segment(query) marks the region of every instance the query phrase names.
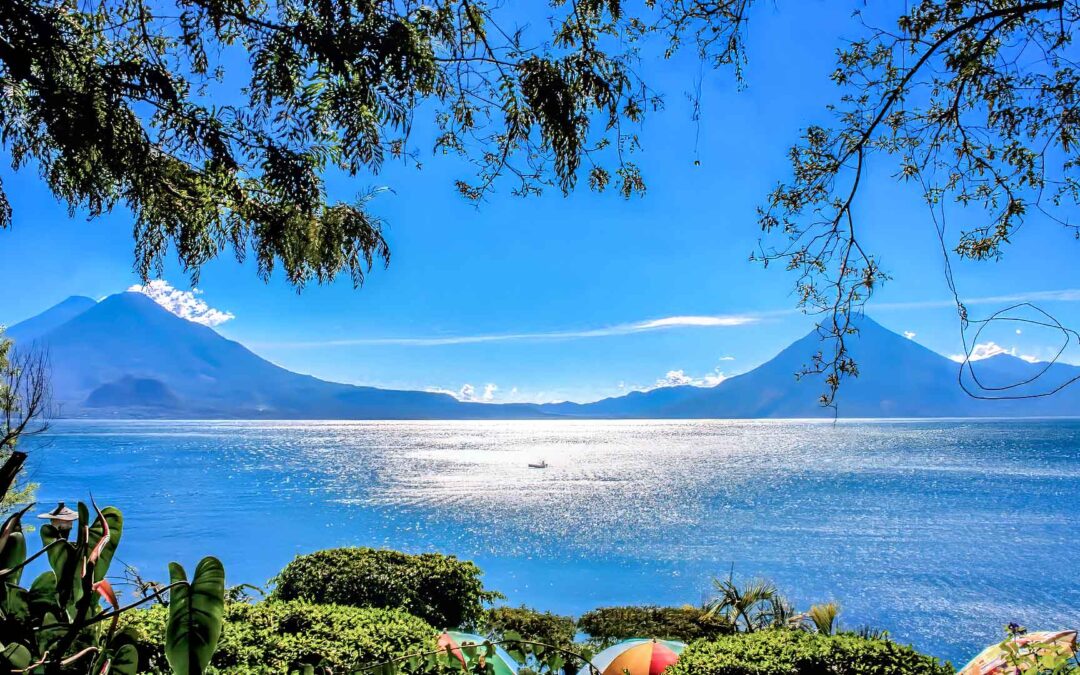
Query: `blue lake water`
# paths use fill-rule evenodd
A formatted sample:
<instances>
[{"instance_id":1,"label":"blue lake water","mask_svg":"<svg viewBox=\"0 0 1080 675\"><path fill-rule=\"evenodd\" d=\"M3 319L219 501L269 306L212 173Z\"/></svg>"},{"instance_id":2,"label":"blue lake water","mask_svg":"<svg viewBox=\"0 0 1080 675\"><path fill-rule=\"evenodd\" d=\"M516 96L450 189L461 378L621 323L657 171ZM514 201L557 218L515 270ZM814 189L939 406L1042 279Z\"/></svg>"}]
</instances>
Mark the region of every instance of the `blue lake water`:
<instances>
[{"instance_id":1,"label":"blue lake water","mask_svg":"<svg viewBox=\"0 0 1080 675\"><path fill-rule=\"evenodd\" d=\"M893 637L960 665L1015 620L1035 630L1080 626L1080 421L1007 421L794 422L778 421L308 422L57 422L49 434L27 443L42 505L94 496L125 511L126 526L119 557L149 578L167 578L166 563L174 559L190 567L204 554L215 554L225 562L230 582L263 584L296 554L339 545L385 546L414 552L436 550L474 559L484 568L486 585L507 594L508 601L575 615L600 605L635 603L697 604L708 598L712 576L768 577L803 608L813 601L837 600L846 626L887 628ZM541 457L550 463L545 471L526 467Z\"/></svg>"}]
</instances>

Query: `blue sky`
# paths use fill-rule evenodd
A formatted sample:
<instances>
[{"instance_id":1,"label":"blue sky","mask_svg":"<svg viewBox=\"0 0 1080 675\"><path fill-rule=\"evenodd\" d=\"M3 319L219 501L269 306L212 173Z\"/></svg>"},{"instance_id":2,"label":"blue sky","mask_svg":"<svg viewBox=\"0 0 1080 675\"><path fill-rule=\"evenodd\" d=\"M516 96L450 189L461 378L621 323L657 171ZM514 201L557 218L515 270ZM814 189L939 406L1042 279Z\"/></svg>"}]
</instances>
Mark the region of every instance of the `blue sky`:
<instances>
[{"instance_id":1,"label":"blue sky","mask_svg":"<svg viewBox=\"0 0 1080 675\"><path fill-rule=\"evenodd\" d=\"M202 270L199 300L234 316L216 329L282 366L334 380L380 386L471 392L497 401L591 399L654 385L673 371L701 383L748 370L810 330L813 320L792 311L791 276L747 262L758 236L754 209L777 180L787 177L786 151L807 124L828 121L824 107L837 93L827 79L840 40L860 35L846 2L760 4L750 28L748 88L738 91L729 73L704 72L702 123L698 140L684 92L693 88L699 69L690 59L646 63L647 76L667 95L667 109L647 119L641 131L643 149L636 158L648 183L647 196L629 200L582 191L565 198L554 191L526 200L509 196L509 185L477 208L458 198L451 181L464 175L460 165L440 157L426 157L423 170L390 165L382 175L331 181L332 197L347 198L381 184L395 189L376 198L372 208L388 222L393 258L389 270L375 270L362 290L354 291L347 280L297 293L279 277L264 285L251 264L239 265L228 254ZM39 183L32 167L17 174L5 167L0 175L14 207L14 228L0 232L0 321L13 324L72 294L102 297L135 285L130 220L122 210L89 223L81 213L71 217ZM872 168L857 211L864 223L864 240L895 279L880 290L868 312L882 323L946 355L961 351L954 309L950 307L934 228L915 192L892 181L893 165L882 157ZM1080 288L1074 272L1078 243L1062 228L1033 220L1020 231L1002 262L954 265L961 293L974 310L992 311L1010 303L1004 298L1032 298L1067 323L1080 326ZM1056 336L1004 327L984 335L984 341L1029 356L1048 357ZM177 289L189 290L188 280L170 260L163 278Z\"/></svg>"}]
</instances>

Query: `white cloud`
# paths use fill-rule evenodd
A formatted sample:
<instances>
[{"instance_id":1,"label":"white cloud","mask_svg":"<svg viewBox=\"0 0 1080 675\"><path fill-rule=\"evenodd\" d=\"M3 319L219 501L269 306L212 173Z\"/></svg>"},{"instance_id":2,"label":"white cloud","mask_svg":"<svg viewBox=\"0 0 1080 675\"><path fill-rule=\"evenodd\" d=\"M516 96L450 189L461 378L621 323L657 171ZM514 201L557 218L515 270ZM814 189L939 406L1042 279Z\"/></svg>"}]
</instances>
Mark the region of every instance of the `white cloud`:
<instances>
[{"instance_id":1,"label":"white cloud","mask_svg":"<svg viewBox=\"0 0 1080 675\"><path fill-rule=\"evenodd\" d=\"M989 342L976 344L967 360L972 361L976 361L985 359L1002 354L1016 356L1016 348L1007 349L991 341ZM965 355L961 354L955 354L948 357L954 361L959 362L965 362Z\"/></svg>"},{"instance_id":2,"label":"white cloud","mask_svg":"<svg viewBox=\"0 0 1080 675\"><path fill-rule=\"evenodd\" d=\"M272 347L307 348L345 346L382 345L417 346L436 346L498 342L567 340L625 335L662 330L697 327L733 327L759 322L759 316L748 315L675 316L620 324L603 328L513 333L483 334L436 337L385 337L261 344L256 346Z\"/></svg>"},{"instance_id":3,"label":"white cloud","mask_svg":"<svg viewBox=\"0 0 1080 675\"><path fill-rule=\"evenodd\" d=\"M728 378L718 369L713 372L700 377L694 377L687 374L682 369L667 371L664 377L657 380L654 385L638 389L641 391L648 391L659 388L678 386L713 387L717 385ZM620 383L620 390L624 387L624 383Z\"/></svg>"},{"instance_id":4,"label":"white cloud","mask_svg":"<svg viewBox=\"0 0 1080 675\"><path fill-rule=\"evenodd\" d=\"M736 357L728 355L726 355L719 358L720 361L732 361L736 360Z\"/></svg>"},{"instance_id":5,"label":"white cloud","mask_svg":"<svg viewBox=\"0 0 1080 675\"><path fill-rule=\"evenodd\" d=\"M1019 358L1030 363L1036 363L1040 361L1040 359L1033 355L1028 355L1020 354Z\"/></svg>"},{"instance_id":6,"label":"white cloud","mask_svg":"<svg viewBox=\"0 0 1080 675\"><path fill-rule=\"evenodd\" d=\"M679 386L691 384L693 382L693 378L686 375L683 370L673 370L666 373L665 377L657 381L657 387L668 386Z\"/></svg>"},{"instance_id":7,"label":"white cloud","mask_svg":"<svg viewBox=\"0 0 1080 675\"><path fill-rule=\"evenodd\" d=\"M494 383L489 383L484 386L482 392L478 393L476 387L469 383L465 383L457 391L438 387L427 387L425 391L450 395L462 402L493 402L495 398L495 394L500 388ZM516 394L518 389L514 388L511 393Z\"/></svg>"},{"instance_id":8,"label":"white cloud","mask_svg":"<svg viewBox=\"0 0 1080 675\"><path fill-rule=\"evenodd\" d=\"M203 300L196 296L202 295L202 290L194 289L186 291L172 287L166 280L153 280L144 285L134 285L128 288L128 292L142 293L178 317L200 324L212 327L220 325L236 317L230 312L222 311L211 307Z\"/></svg>"},{"instance_id":9,"label":"white cloud","mask_svg":"<svg viewBox=\"0 0 1080 675\"><path fill-rule=\"evenodd\" d=\"M917 334L915 332L911 331L904 331L903 333L904 337L910 340L915 338Z\"/></svg>"}]
</instances>

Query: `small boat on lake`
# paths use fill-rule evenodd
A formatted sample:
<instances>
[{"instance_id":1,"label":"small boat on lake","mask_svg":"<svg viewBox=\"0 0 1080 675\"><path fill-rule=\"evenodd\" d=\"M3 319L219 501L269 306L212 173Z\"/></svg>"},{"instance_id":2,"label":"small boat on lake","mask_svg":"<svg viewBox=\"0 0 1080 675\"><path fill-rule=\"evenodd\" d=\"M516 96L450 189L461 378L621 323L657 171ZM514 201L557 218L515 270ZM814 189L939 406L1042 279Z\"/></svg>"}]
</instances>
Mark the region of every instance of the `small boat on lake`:
<instances>
[{"instance_id":1,"label":"small boat on lake","mask_svg":"<svg viewBox=\"0 0 1080 675\"><path fill-rule=\"evenodd\" d=\"M542 460L538 463L528 463L529 468L540 469L544 469L548 468L548 464L547 464L546 460Z\"/></svg>"}]
</instances>

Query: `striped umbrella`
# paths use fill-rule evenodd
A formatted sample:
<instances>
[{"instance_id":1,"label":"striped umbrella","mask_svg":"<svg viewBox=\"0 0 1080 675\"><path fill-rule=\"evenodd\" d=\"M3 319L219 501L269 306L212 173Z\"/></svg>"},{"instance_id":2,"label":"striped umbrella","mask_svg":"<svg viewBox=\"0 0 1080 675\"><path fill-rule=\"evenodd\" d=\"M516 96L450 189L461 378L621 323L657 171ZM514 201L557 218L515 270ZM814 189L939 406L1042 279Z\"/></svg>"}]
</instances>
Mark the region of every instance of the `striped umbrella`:
<instances>
[{"instance_id":1,"label":"striped umbrella","mask_svg":"<svg viewBox=\"0 0 1080 675\"><path fill-rule=\"evenodd\" d=\"M494 675L515 675L520 667L504 650L497 646L494 647L494 655L488 655L488 648L485 644L486 638L478 635L454 631L446 631L439 637L438 648L445 651L449 649L451 654L460 662L464 670L472 672L478 660L483 658L485 665L491 665L494 670ZM467 652L461 647L475 646L475 656L471 658Z\"/></svg>"},{"instance_id":2,"label":"striped umbrella","mask_svg":"<svg viewBox=\"0 0 1080 675\"><path fill-rule=\"evenodd\" d=\"M1075 655L1077 646L1077 630L1031 632L1009 638L1022 651L1034 650L1041 653L1056 651ZM963 668L958 675L989 675L1003 673L1010 667L1006 654L999 643L986 648Z\"/></svg>"},{"instance_id":3,"label":"striped umbrella","mask_svg":"<svg viewBox=\"0 0 1080 675\"><path fill-rule=\"evenodd\" d=\"M686 646L683 642L651 639L630 639L602 651L593 658L592 662L602 675L622 675L625 670L631 675L659 675L668 667L676 662Z\"/></svg>"}]
</instances>

